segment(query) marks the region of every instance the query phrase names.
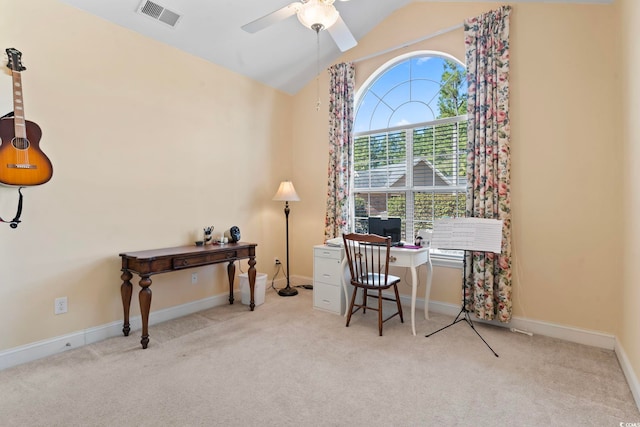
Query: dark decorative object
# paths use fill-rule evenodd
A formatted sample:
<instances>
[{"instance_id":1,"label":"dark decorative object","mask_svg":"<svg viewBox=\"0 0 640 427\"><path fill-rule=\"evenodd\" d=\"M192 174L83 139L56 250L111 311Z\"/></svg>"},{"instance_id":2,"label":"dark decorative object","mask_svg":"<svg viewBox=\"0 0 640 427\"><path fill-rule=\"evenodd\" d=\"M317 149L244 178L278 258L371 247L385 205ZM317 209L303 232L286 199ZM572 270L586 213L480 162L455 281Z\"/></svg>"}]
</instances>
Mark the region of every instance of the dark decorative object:
<instances>
[{"instance_id":1,"label":"dark decorative object","mask_svg":"<svg viewBox=\"0 0 640 427\"><path fill-rule=\"evenodd\" d=\"M239 227L233 225L230 229L225 232L225 237L227 237L230 243L235 243L241 240L241 236Z\"/></svg>"}]
</instances>

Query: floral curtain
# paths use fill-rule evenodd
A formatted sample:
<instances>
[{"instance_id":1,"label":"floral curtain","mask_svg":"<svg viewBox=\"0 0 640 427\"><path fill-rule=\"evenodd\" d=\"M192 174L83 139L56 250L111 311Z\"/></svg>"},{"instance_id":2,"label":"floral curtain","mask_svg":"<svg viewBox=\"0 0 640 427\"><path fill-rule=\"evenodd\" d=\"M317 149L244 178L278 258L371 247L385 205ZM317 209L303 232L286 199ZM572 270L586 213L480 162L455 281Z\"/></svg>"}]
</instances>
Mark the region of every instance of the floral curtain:
<instances>
[{"instance_id":1,"label":"floral curtain","mask_svg":"<svg viewBox=\"0 0 640 427\"><path fill-rule=\"evenodd\" d=\"M347 232L350 212L349 205L351 158L353 143L352 129L353 125L355 70L353 63L341 63L329 67L330 81L329 112L329 150L327 204L325 220L325 240L340 236L343 232Z\"/></svg>"},{"instance_id":2,"label":"floral curtain","mask_svg":"<svg viewBox=\"0 0 640 427\"><path fill-rule=\"evenodd\" d=\"M511 9L509 5L465 21L465 40L468 87L468 128L466 217L503 219L502 249L500 254L466 251L465 258L464 301L467 309L481 319L490 320L496 318L503 322L510 322L512 311L510 168L509 72L509 17Z\"/></svg>"}]
</instances>

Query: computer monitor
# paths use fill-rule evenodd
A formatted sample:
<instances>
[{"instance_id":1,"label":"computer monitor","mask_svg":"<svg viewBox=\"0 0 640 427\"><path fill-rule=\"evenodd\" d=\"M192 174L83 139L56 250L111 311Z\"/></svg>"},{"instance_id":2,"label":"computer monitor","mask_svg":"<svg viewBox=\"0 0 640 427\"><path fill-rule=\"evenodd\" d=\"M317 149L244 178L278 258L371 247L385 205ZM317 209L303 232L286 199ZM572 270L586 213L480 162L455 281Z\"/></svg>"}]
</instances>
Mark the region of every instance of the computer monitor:
<instances>
[{"instance_id":1,"label":"computer monitor","mask_svg":"<svg viewBox=\"0 0 640 427\"><path fill-rule=\"evenodd\" d=\"M391 244L398 244L401 240L401 232L402 228L401 223L401 218L397 217L390 217L387 219L383 219L380 217L369 217L368 222L369 234L375 234L386 237L391 237Z\"/></svg>"}]
</instances>

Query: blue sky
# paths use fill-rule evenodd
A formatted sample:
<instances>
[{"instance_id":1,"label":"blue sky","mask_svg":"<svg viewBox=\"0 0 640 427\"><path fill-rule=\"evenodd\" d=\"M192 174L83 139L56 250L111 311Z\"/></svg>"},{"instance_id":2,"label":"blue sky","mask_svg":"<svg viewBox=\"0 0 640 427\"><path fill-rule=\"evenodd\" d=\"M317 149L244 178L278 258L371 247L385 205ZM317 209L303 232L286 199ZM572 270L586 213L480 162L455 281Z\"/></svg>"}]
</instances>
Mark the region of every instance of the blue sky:
<instances>
[{"instance_id":1,"label":"blue sky","mask_svg":"<svg viewBox=\"0 0 640 427\"><path fill-rule=\"evenodd\" d=\"M380 75L370 86L356 106L356 117L354 127L355 132L379 129L434 120L438 116L437 97L445 59L437 56L409 58L392 66Z\"/></svg>"}]
</instances>

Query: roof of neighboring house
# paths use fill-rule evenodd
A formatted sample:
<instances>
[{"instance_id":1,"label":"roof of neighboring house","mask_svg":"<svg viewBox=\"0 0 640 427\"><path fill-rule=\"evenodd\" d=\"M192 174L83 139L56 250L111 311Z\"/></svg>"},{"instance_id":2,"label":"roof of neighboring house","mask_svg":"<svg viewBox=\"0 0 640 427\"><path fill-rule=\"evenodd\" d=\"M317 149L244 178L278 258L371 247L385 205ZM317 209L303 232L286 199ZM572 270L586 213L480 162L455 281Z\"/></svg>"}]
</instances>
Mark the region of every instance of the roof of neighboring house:
<instances>
[{"instance_id":1,"label":"roof of neighboring house","mask_svg":"<svg viewBox=\"0 0 640 427\"><path fill-rule=\"evenodd\" d=\"M406 185L406 177L407 169L405 164L391 164L393 165L383 166L364 171L356 171L354 179L355 188L396 187L402 187ZM466 183L466 177L459 178L457 183L452 180L456 177L448 177L435 167L430 161L423 157L414 158L413 171L414 169L414 186L464 186Z\"/></svg>"}]
</instances>

